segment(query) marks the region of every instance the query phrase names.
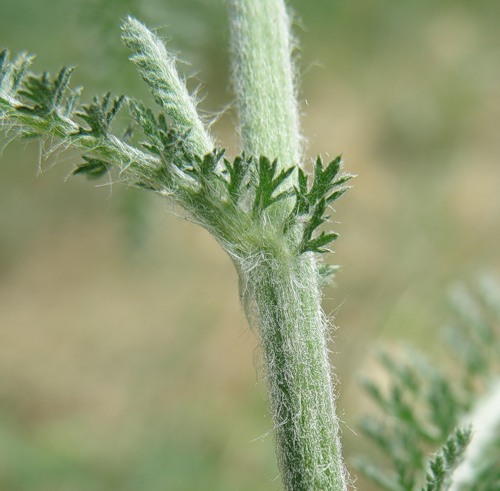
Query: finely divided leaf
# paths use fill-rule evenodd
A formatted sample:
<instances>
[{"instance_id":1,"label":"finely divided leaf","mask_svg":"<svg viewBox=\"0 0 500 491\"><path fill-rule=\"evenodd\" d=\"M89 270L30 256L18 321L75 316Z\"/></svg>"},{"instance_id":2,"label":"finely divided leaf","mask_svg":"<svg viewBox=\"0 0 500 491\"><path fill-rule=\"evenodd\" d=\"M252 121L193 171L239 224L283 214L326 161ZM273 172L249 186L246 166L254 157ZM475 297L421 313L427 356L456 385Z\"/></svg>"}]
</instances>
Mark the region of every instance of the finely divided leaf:
<instances>
[{"instance_id":1,"label":"finely divided leaf","mask_svg":"<svg viewBox=\"0 0 500 491\"><path fill-rule=\"evenodd\" d=\"M52 79L47 71L40 76L28 75L18 93L30 102L32 105L22 105L16 108L17 110L43 118L49 115L58 113L62 116L66 116L68 108L65 97L71 76L74 69L71 67L63 67L58 73L54 80ZM20 82L20 73L17 77L17 86Z\"/></svg>"},{"instance_id":2,"label":"finely divided leaf","mask_svg":"<svg viewBox=\"0 0 500 491\"><path fill-rule=\"evenodd\" d=\"M91 134L97 137L104 137L108 134L111 122L115 117L125 101L125 96L121 96L114 99L113 100L110 108L111 97L111 93L107 92L100 101L98 97L95 97L92 103L87 105L82 106L81 111L76 114L79 117L86 122L89 128L80 127L80 134Z\"/></svg>"},{"instance_id":3,"label":"finely divided leaf","mask_svg":"<svg viewBox=\"0 0 500 491\"><path fill-rule=\"evenodd\" d=\"M313 236L317 230L329 217L325 215L328 205L342 196L348 188L342 185L354 176L346 174L340 174L342 167L342 160L339 155L324 168L322 160L319 156L315 162L312 183L309 189L307 175L302 169L298 169L298 181L295 190L295 205L293 210L283 226L286 234L299 219L304 223L301 241L299 245L299 253L310 252L324 253L328 251L327 245L338 238L338 234L321 232L319 235Z\"/></svg>"},{"instance_id":4,"label":"finely divided leaf","mask_svg":"<svg viewBox=\"0 0 500 491\"><path fill-rule=\"evenodd\" d=\"M247 158L244 156L237 156L232 163L228 160L224 159L225 168L228 175L228 179L227 187L230 198L236 205L240 198L243 185L244 185L245 179L248 174L249 167L251 163L251 159Z\"/></svg>"},{"instance_id":5,"label":"finely divided leaf","mask_svg":"<svg viewBox=\"0 0 500 491\"><path fill-rule=\"evenodd\" d=\"M294 165L277 173L277 159L272 162L266 157L261 156L257 163L257 172L258 180L255 193L255 197L252 214L257 217L266 209L273 204L285 198L292 196L293 192L288 189L278 192L281 186L291 175L295 169Z\"/></svg>"}]
</instances>

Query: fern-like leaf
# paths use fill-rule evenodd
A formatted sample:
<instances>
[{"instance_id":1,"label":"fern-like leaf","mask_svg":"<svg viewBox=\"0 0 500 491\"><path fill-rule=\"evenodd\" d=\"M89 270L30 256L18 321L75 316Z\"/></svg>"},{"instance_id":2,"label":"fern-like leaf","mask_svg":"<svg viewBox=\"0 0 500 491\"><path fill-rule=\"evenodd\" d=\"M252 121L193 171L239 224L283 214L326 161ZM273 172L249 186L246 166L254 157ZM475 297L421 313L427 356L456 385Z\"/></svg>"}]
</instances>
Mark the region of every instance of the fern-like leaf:
<instances>
[{"instance_id":1,"label":"fern-like leaf","mask_svg":"<svg viewBox=\"0 0 500 491\"><path fill-rule=\"evenodd\" d=\"M17 108L20 111L25 112L43 118L51 114L59 113L62 117L67 115L68 106L65 102L65 97L74 68L72 67L62 67L55 78L51 79L50 75L47 71L40 76L29 75L21 88L18 92L19 95L24 97L31 104L27 105L22 105ZM20 81L16 82L19 86Z\"/></svg>"},{"instance_id":2,"label":"fern-like leaf","mask_svg":"<svg viewBox=\"0 0 500 491\"><path fill-rule=\"evenodd\" d=\"M323 253L329 250L327 246L338 238L338 234L334 233L317 232L318 228L330 218L325 214L329 205L342 196L348 188L343 185L354 176L347 174L341 174L342 160L340 156L334 159L325 167L321 158L316 158L312 182L309 188L307 175L302 169L298 169L298 181L295 190L295 205L288 219L283 226L285 232L291 229L298 219L304 223L302 237L298 248L299 253L312 252Z\"/></svg>"},{"instance_id":3,"label":"fern-like leaf","mask_svg":"<svg viewBox=\"0 0 500 491\"><path fill-rule=\"evenodd\" d=\"M378 356L389 377L389 388L383 391L374 381L363 381L364 388L386 416L385 418L365 417L361 425L362 431L387 457L391 467L370 463L365 459L358 461L360 471L377 483L383 490L428 491L482 489L482 481L494 482L496 478L490 463L495 451L489 445L481 459L476 448L485 444L480 441L476 443L472 455L473 462L467 465L474 471L467 471L467 487L450 487L454 470L467 452L466 448L470 439L474 442L474 433L461 426L481 393L489 384L489 379L497 376L499 369L497 356L500 346L495 328L500 322L500 295L494 300L491 287L483 291L479 290L475 297L463 291L460 295L460 304L454 308L456 317L452 335L448 334L448 348L453 354L453 362L447 371L435 367L420 354L413 351L406 352L403 361L397 357L384 352ZM437 452L426 462L423 456L431 448L438 448ZM500 428L500 420L496 424L490 423L492 433ZM494 437L483 430L481 434L486 441ZM495 393L489 405L495 404L500 398ZM472 420L472 424L483 425L482 421ZM480 365L470 360L481 360ZM489 419L496 419L489 413ZM455 293L454 304L458 300ZM462 385L455 381L465 381Z\"/></svg>"},{"instance_id":4,"label":"fern-like leaf","mask_svg":"<svg viewBox=\"0 0 500 491\"><path fill-rule=\"evenodd\" d=\"M459 463L469 443L472 432L471 428L467 427L465 428L459 428L455 429L438 452L432 457L428 463L428 469L426 475L426 484L420 489L423 491L444 491L449 489L450 480L453 472Z\"/></svg>"},{"instance_id":5,"label":"fern-like leaf","mask_svg":"<svg viewBox=\"0 0 500 491\"><path fill-rule=\"evenodd\" d=\"M111 93L107 92L100 101L99 98L95 97L92 103L87 105L82 106L80 111L75 114L88 124L88 128L80 127L80 134L85 135L93 135L99 138L105 137L109 132L110 126L112 121L116 116L118 112L125 102L125 96L116 97L111 103Z\"/></svg>"},{"instance_id":6,"label":"fern-like leaf","mask_svg":"<svg viewBox=\"0 0 500 491\"><path fill-rule=\"evenodd\" d=\"M293 195L290 190L279 191L280 186L289 178L295 169L294 167L282 170L278 174L277 169L278 167L276 158L272 163L266 156L261 156L258 160L257 169L258 177L258 181L255 193L255 198L253 208L253 216L259 216L265 210L273 204Z\"/></svg>"},{"instance_id":7,"label":"fern-like leaf","mask_svg":"<svg viewBox=\"0 0 500 491\"><path fill-rule=\"evenodd\" d=\"M224 159L225 168L228 175L227 189L230 197L234 204L238 203L240 199L245 180L248 175L249 168L251 164L251 158L247 158L244 156L237 156L232 163L226 159Z\"/></svg>"}]
</instances>

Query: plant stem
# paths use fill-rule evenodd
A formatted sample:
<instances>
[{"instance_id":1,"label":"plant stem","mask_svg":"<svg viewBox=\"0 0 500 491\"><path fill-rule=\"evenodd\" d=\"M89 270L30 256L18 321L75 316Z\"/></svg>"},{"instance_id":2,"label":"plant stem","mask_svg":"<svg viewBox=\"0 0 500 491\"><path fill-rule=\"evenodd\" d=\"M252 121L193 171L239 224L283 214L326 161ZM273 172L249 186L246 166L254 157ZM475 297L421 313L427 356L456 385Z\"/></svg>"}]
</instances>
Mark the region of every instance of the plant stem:
<instances>
[{"instance_id":1,"label":"plant stem","mask_svg":"<svg viewBox=\"0 0 500 491\"><path fill-rule=\"evenodd\" d=\"M184 134L184 143L191 152L197 155L204 155L213 150L214 144L198 114L195 99L189 94L185 82L181 80L175 66L175 57L168 52L163 42L139 21L130 16L122 23L122 39L127 46L134 51L130 58L136 65L143 79L149 86L156 102L170 116L173 126L180 134Z\"/></svg>"},{"instance_id":2,"label":"plant stem","mask_svg":"<svg viewBox=\"0 0 500 491\"><path fill-rule=\"evenodd\" d=\"M294 70L290 57L292 46L289 26L290 22L282 0L230 0L230 7L234 86L238 96L238 104L243 150L250 155L264 155L271 159L278 158L281 166L287 167L298 162L301 158L299 120L293 80Z\"/></svg>"},{"instance_id":3,"label":"plant stem","mask_svg":"<svg viewBox=\"0 0 500 491\"><path fill-rule=\"evenodd\" d=\"M296 255L263 246L254 256L240 264L240 273L249 319L256 323L260 331L276 436L278 460L285 489L289 491L341 491L346 489L346 473L342 462L338 420L336 415L327 346L327 327L321 307L321 295L316 261L312 255ZM238 102L243 150L251 155L265 155L270 158L278 158L281 168L300 161L301 153L298 112L293 79L293 68L291 57L290 23L283 0L231 0L230 5L234 79ZM289 213L289 203L282 201L281 213ZM275 217L281 212L277 208Z\"/></svg>"},{"instance_id":4,"label":"plant stem","mask_svg":"<svg viewBox=\"0 0 500 491\"><path fill-rule=\"evenodd\" d=\"M148 169L154 169L160 165L160 159L121 140L113 135L109 135L105 138L100 138L90 135L81 135L78 131L80 126L68 118L43 118L27 114L14 109L22 105L21 101L11 97L7 103L0 101L0 121L6 120L12 128L21 127L29 128L41 134L49 135L62 142L63 147L70 147L83 152L91 152L93 156L113 162L121 172L125 171L133 176L138 166L142 169L141 175Z\"/></svg>"},{"instance_id":5,"label":"plant stem","mask_svg":"<svg viewBox=\"0 0 500 491\"><path fill-rule=\"evenodd\" d=\"M258 324L261 335L272 411L275 427L279 464L285 489L294 491L305 490L346 490L344 467L342 461L338 434L339 424L336 416L326 341L327 327L320 303L321 299L317 281L318 276L315 265L308 257L273 257L262 254L255 266L248 273L242 272L247 295L248 311Z\"/></svg>"}]
</instances>

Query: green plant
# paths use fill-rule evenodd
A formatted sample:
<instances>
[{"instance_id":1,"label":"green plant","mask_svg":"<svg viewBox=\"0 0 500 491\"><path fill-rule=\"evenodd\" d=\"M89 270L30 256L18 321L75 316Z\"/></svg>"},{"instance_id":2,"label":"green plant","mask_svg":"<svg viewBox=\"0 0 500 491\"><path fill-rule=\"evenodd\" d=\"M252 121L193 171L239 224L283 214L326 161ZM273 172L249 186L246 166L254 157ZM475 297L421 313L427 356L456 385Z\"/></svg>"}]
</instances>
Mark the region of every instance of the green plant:
<instances>
[{"instance_id":1,"label":"green plant","mask_svg":"<svg viewBox=\"0 0 500 491\"><path fill-rule=\"evenodd\" d=\"M215 147L196 111L195 103L177 74L174 60L157 37L136 20L129 17L123 24L123 41L133 51L131 57L161 110L159 115L132 98L104 96L86 105L78 106L79 91L68 88L72 68L64 68L53 78L46 73L40 77L27 73L33 57L24 54L10 63L7 50L2 52L0 106L3 125L23 137L50 136L82 152L83 161L73 172L97 178L113 169L131 185L152 190L172 199L186 211L189 217L209 230L231 257L239 273L242 298L250 321L261 333L282 478L287 489L344 489L346 485L326 346L327 324L320 305L320 274L329 272L328 268L319 269L316 255L325 252L337 234L316 231L327 219L327 207L344 193L349 176L341 173L342 162L339 157L325 166L320 158L316 160L312 180L299 165L301 151L290 54L289 21L282 1L262 2L243 1L231 3L235 82L239 103L244 154L231 160L224 158L224 151ZM142 133L138 140L129 130L122 138L112 133L112 121L123 106L128 107L136 128Z\"/></svg>"},{"instance_id":2,"label":"green plant","mask_svg":"<svg viewBox=\"0 0 500 491\"><path fill-rule=\"evenodd\" d=\"M500 291L497 283L491 279L483 278L473 293L460 286L453 290L451 306L454 314L454 321L444 332L443 345L449 359L440 366L435 366L421 353L409 348L405 349L400 356L381 351L378 358L387 375L388 386L384 389L370 379L362 381L365 388L385 417L365 416L360 424L362 432L372 441L385 458L376 465L364 458L358 459L357 468L381 488L388 491L427 490L450 490L455 491L500 489L499 461L500 399L500 387L498 378L500 347L497 336L500 319ZM430 458L426 457L431 451L435 452Z\"/></svg>"},{"instance_id":3,"label":"green plant","mask_svg":"<svg viewBox=\"0 0 500 491\"><path fill-rule=\"evenodd\" d=\"M326 164L318 157L311 176L304 169L296 103L288 17L282 1L233 0L230 4L234 79L239 112L243 154L229 160L214 143L196 109L196 103L177 74L174 60L159 39L138 21L131 17L123 22L123 42L132 50L132 58L160 109L159 115L130 97L112 97L109 93L89 104L79 105L80 90L69 87L72 68L62 68L55 77L28 73L32 57L25 54L10 62L7 50L0 55L0 116L3 127L19 136L55 139L59 145L80 150L83 161L73 172L97 179L110 171L131 185L156 192L176 202L191 219L206 228L229 254L239 273L242 300L249 320L261 334L280 468L286 490L346 490L347 476L341 455L338 421L327 350L328 324L321 309L321 285L334 268L322 265L319 257L338 236L322 230L328 207L345 192L350 175L343 174L340 156ZM456 408L455 399L434 399L450 395L442 378L429 371L424 380L432 389L421 392L413 373L384 358L396 381L391 398L386 400L374 385L366 385L379 404L402 423L393 433L375 424L365 423L365 429L395 461L395 479L363 463L361 467L386 489L414 489L425 467L424 451L412 446L417 436L443 448L430 460L426 489L443 489L464 454L470 435L468 429L456 429L458 409L451 414L449 408ZM431 393L429 422L441 431L436 435L421 428L400 392ZM125 108L133 122L121 136L117 131L114 118Z\"/></svg>"}]
</instances>

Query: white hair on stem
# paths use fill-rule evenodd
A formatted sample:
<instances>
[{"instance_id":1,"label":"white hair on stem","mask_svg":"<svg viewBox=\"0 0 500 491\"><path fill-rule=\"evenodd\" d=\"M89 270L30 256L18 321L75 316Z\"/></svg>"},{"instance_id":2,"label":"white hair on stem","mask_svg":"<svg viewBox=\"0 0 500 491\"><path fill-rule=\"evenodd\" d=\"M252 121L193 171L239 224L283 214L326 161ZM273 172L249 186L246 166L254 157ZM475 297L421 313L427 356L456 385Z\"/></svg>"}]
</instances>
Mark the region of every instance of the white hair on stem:
<instances>
[{"instance_id":1,"label":"white hair on stem","mask_svg":"<svg viewBox=\"0 0 500 491\"><path fill-rule=\"evenodd\" d=\"M231 0L229 3L231 11L231 37L233 64L233 81L238 98L238 106L243 150L250 155L265 155L271 159L278 158L280 165L284 167L300 162L302 155L298 105L296 97L295 72L291 57L294 44L290 31L290 20L283 1L269 0Z\"/></svg>"}]
</instances>

